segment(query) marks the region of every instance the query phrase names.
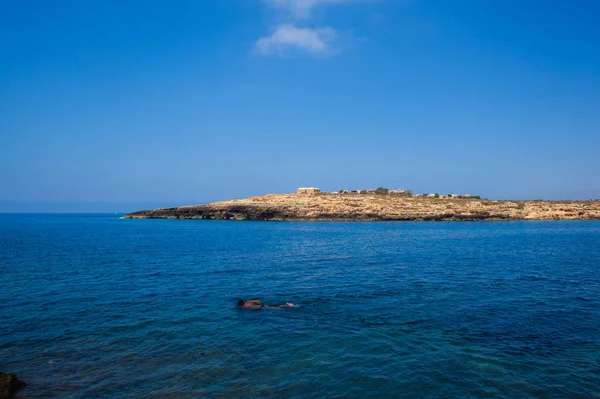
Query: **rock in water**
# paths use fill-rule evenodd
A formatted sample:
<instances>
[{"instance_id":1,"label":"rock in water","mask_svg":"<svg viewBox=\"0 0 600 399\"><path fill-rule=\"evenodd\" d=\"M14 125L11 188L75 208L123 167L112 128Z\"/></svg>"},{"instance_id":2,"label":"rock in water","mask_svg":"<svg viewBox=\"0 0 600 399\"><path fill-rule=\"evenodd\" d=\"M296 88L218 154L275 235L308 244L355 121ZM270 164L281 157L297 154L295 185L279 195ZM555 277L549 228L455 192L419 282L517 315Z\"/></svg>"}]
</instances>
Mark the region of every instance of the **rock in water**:
<instances>
[{"instance_id":1,"label":"rock in water","mask_svg":"<svg viewBox=\"0 0 600 399\"><path fill-rule=\"evenodd\" d=\"M10 399L14 393L15 393L20 389L26 386L25 382L18 379L17 375L13 373L8 373L0 372L0 399Z\"/></svg>"}]
</instances>

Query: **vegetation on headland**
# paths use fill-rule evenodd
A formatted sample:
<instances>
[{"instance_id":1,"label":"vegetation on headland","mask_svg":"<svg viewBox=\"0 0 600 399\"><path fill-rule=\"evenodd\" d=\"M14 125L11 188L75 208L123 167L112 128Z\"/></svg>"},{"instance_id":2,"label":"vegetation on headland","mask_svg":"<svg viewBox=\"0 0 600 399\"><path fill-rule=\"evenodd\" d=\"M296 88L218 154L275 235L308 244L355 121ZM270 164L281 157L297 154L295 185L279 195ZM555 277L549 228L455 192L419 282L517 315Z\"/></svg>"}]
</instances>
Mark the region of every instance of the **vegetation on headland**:
<instances>
[{"instance_id":1,"label":"vegetation on headland","mask_svg":"<svg viewBox=\"0 0 600 399\"><path fill-rule=\"evenodd\" d=\"M481 199L481 197L477 195L465 194L453 194L441 195L438 193L430 193L414 194L412 190L398 189L394 190L383 187L379 187L376 189L363 189L351 190L341 189L337 192L333 192L330 194L360 194L362 195L367 194L386 195L390 195L406 197L414 197L440 198L444 199L449 198L472 199ZM320 193L318 194L326 194L326 192Z\"/></svg>"},{"instance_id":2,"label":"vegetation on headland","mask_svg":"<svg viewBox=\"0 0 600 399\"><path fill-rule=\"evenodd\" d=\"M124 216L128 218L214 219L223 220L336 220L359 221L403 221L419 220L428 221L515 220L600 220L600 201L540 201L482 200L478 197L460 198L445 196L445 199L414 196L385 194L380 189L379 193L355 194L342 195L335 193L301 194L272 194L259 197L218 202L202 205L158 209L135 212Z\"/></svg>"}]
</instances>

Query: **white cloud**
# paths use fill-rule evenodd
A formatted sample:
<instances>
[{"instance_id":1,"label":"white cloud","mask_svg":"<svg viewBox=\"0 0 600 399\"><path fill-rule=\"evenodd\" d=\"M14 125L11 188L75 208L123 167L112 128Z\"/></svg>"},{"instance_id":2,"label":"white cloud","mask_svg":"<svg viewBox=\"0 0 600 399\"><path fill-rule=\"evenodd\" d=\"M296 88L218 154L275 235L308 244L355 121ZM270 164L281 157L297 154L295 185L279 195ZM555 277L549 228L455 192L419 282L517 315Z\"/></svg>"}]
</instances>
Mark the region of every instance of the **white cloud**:
<instances>
[{"instance_id":1,"label":"white cloud","mask_svg":"<svg viewBox=\"0 0 600 399\"><path fill-rule=\"evenodd\" d=\"M311 22L313 11L316 7L330 5L339 5L347 3L376 1L374 0L261 0L264 4L276 10L276 19L277 23L272 34L258 39L255 44L261 54L280 53L289 48L293 48L315 54L327 54L333 51L339 35L334 29L328 26L315 27L313 22L310 27L301 26Z\"/></svg>"},{"instance_id":2,"label":"white cloud","mask_svg":"<svg viewBox=\"0 0 600 399\"><path fill-rule=\"evenodd\" d=\"M263 54L267 54L275 52L280 53L289 48L294 48L315 54L326 54L332 52L334 42L337 37L336 31L330 27L312 28L300 28L289 24L287 25L279 25L271 35L259 38L256 44L257 49Z\"/></svg>"}]
</instances>

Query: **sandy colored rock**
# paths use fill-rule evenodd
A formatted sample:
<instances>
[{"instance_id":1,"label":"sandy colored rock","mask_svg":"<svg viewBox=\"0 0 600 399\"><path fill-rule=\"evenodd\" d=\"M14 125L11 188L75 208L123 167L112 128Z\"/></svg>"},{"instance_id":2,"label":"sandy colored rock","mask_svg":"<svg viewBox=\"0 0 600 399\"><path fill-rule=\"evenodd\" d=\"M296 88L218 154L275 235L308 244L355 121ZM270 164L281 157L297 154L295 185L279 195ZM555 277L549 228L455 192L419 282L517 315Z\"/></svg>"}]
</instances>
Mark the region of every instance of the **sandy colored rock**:
<instances>
[{"instance_id":1,"label":"sandy colored rock","mask_svg":"<svg viewBox=\"0 0 600 399\"><path fill-rule=\"evenodd\" d=\"M600 220L600 201L518 201L504 200L500 201L465 199L416 198L387 195L341 194L323 194L307 195L285 194L271 194L266 196L218 202L203 205L187 206L140 211L125 215L126 218L212 219L225 220L335 220L358 221L400 221L423 220L456 221L497 220Z\"/></svg>"}]
</instances>

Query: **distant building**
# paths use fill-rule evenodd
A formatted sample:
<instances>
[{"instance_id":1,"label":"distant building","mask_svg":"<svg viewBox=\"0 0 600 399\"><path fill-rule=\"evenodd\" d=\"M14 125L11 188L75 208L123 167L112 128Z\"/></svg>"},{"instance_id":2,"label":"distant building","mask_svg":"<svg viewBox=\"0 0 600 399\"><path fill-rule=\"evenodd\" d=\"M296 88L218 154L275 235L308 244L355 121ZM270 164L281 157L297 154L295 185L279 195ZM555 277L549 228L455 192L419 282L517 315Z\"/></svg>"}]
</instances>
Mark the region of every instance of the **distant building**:
<instances>
[{"instance_id":1,"label":"distant building","mask_svg":"<svg viewBox=\"0 0 600 399\"><path fill-rule=\"evenodd\" d=\"M407 190L401 189L398 189L394 190L389 190L389 192L388 193L392 195L408 197L413 196L413 194Z\"/></svg>"},{"instance_id":2,"label":"distant building","mask_svg":"<svg viewBox=\"0 0 600 399\"><path fill-rule=\"evenodd\" d=\"M320 193L320 189L319 188L309 187L300 187L302 188L298 188L296 194L313 194Z\"/></svg>"}]
</instances>

